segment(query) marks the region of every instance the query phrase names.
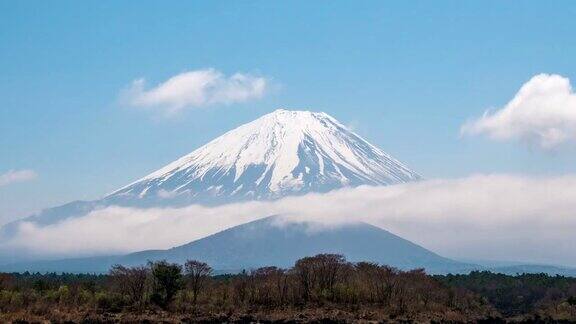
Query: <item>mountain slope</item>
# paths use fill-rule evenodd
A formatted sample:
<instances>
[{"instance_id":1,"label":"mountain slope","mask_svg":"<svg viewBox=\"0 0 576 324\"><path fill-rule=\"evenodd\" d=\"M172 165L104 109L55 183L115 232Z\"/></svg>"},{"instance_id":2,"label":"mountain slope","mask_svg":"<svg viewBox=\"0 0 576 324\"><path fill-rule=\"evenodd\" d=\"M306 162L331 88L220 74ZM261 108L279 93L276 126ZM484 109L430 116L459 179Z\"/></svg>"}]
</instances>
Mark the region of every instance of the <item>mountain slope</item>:
<instances>
[{"instance_id":1,"label":"mountain slope","mask_svg":"<svg viewBox=\"0 0 576 324\"><path fill-rule=\"evenodd\" d=\"M218 269L238 269L274 265L288 268L299 258L320 253L335 253L344 254L349 261L372 261L390 265L403 269L410 269L422 267L434 272L443 272L452 270L463 265L442 257L413 243L380 228L364 223L355 223L332 228L322 228L321 224L309 222L305 223L283 223L279 217L269 217L232 228L202 239L164 251L146 251L129 255L126 260L166 259L176 262L183 262L191 256L214 265Z\"/></svg>"},{"instance_id":2,"label":"mountain slope","mask_svg":"<svg viewBox=\"0 0 576 324\"><path fill-rule=\"evenodd\" d=\"M369 143L327 114L304 111L277 110L254 121L239 127L219 137L189 154L133 183L107 196L106 200L112 201L135 200L174 200L197 201L251 199L273 199L287 195L311 192L323 192L347 186L370 185L386 185L418 180L420 176L386 153Z\"/></svg>"},{"instance_id":3,"label":"mountain slope","mask_svg":"<svg viewBox=\"0 0 576 324\"><path fill-rule=\"evenodd\" d=\"M422 247L377 227L364 223L358 223L327 229L316 223L282 223L278 217L273 216L237 226L181 246L166 250L153 250L134 253L123 256L87 258L19 264L1 267L2 270L20 271L24 270L35 271L106 272L112 264L137 265L144 264L149 260L165 260L182 263L189 259L196 259L209 263L214 269L234 271L272 265L289 268L297 259L321 253L343 253L349 261L371 261L389 265L403 269L424 268L431 273L459 273L471 270L474 266L444 258Z\"/></svg>"}]
</instances>

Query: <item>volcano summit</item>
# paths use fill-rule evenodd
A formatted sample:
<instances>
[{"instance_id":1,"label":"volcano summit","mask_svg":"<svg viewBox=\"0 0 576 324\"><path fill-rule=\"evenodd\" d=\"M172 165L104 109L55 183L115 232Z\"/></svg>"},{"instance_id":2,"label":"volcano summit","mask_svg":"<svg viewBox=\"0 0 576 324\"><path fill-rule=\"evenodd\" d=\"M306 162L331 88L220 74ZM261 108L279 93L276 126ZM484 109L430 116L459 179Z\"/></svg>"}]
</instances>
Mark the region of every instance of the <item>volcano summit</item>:
<instances>
[{"instance_id":1,"label":"volcano summit","mask_svg":"<svg viewBox=\"0 0 576 324\"><path fill-rule=\"evenodd\" d=\"M170 200L191 202L201 202L274 199L289 195L328 191L348 186L369 185L387 185L417 180L420 176L392 157L348 129L328 114L305 111L290 111L280 109L228 132L205 145L139 180L108 195L105 200L121 202Z\"/></svg>"}]
</instances>

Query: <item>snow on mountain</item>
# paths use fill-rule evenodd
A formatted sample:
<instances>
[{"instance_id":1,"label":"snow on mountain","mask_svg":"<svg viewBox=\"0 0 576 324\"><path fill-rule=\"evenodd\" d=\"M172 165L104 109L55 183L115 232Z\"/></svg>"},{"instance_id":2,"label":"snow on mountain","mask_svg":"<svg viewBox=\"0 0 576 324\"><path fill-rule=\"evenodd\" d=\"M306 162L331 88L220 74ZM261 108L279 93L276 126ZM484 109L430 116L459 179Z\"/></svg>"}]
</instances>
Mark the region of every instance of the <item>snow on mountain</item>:
<instances>
[{"instance_id":1,"label":"snow on mountain","mask_svg":"<svg viewBox=\"0 0 576 324\"><path fill-rule=\"evenodd\" d=\"M168 165L131 184L116 191L104 199L110 201L123 201L136 199L149 200L167 200L204 201L218 199L240 200L249 199L272 199L292 194L301 194L309 192L323 192L347 186L370 185L387 185L417 180L420 176L386 153L369 143L327 114L305 111L290 111L280 109L230 131Z\"/></svg>"}]
</instances>

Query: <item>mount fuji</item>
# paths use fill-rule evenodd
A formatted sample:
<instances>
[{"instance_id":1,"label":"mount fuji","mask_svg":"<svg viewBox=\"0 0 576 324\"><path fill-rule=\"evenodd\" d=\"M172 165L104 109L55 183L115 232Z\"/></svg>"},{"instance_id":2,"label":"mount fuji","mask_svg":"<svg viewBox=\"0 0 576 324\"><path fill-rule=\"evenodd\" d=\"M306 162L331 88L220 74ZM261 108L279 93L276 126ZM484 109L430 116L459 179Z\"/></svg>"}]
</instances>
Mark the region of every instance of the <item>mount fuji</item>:
<instances>
[{"instance_id":1,"label":"mount fuji","mask_svg":"<svg viewBox=\"0 0 576 324\"><path fill-rule=\"evenodd\" d=\"M150 174L97 200L91 201L76 201L60 206L44 210L25 219L41 225L52 224L62 219L84 215L95 209L113 205L136 207L172 206L177 207L193 204L205 204L210 205L241 201L276 199L291 195L300 195L312 192L325 192L337 189L362 185L388 185L420 180L421 176L385 152L371 144L327 114L307 111L292 111L280 109L230 131L188 154ZM5 234L13 231L20 221L5 225L2 230Z\"/></svg>"},{"instance_id":2,"label":"mount fuji","mask_svg":"<svg viewBox=\"0 0 576 324\"><path fill-rule=\"evenodd\" d=\"M328 114L305 111L290 111L280 109L230 131L162 168L108 195L104 200L116 203L147 202L162 203L166 201L190 203L203 203L272 199L311 192L324 192L348 186L369 185L388 185L421 179L419 175L400 162L348 129Z\"/></svg>"}]
</instances>

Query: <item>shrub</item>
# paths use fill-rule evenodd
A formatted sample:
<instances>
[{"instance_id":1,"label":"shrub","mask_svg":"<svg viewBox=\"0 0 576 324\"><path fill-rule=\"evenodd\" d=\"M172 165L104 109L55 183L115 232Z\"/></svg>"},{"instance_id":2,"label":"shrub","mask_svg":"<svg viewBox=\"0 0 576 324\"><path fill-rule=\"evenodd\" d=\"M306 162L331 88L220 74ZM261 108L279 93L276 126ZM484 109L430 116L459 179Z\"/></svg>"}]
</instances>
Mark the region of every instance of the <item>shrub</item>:
<instances>
[{"instance_id":1,"label":"shrub","mask_svg":"<svg viewBox=\"0 0 576 324\"><path fill-rule=\"evenodd\" d=\"M125 305L126 307L126 302L123 296L119 294L115 293L103 292L97 292L95 295L96 304L97 308L104 311L115 312L120 312Z\"/></svg>"}]
</instances>

